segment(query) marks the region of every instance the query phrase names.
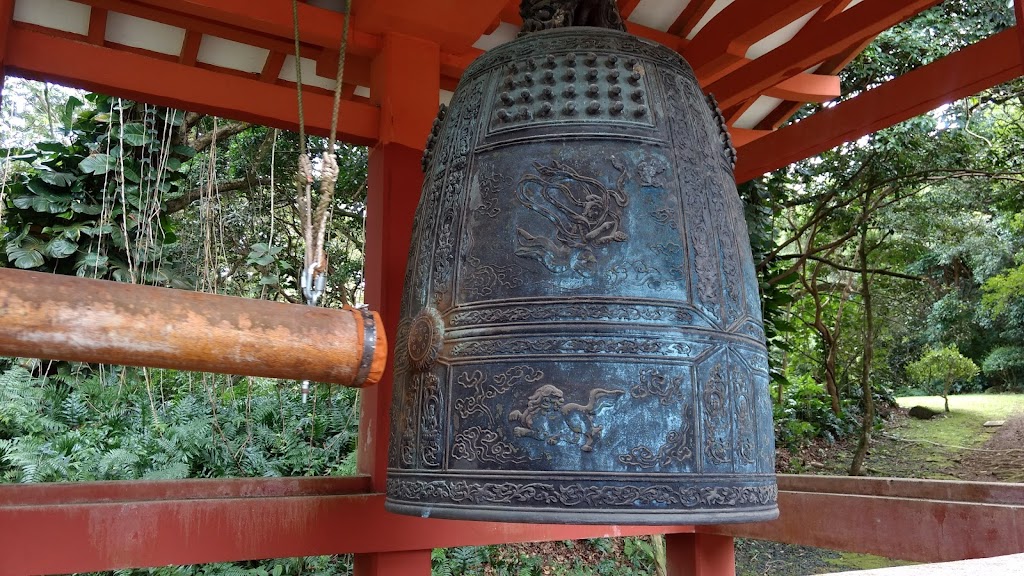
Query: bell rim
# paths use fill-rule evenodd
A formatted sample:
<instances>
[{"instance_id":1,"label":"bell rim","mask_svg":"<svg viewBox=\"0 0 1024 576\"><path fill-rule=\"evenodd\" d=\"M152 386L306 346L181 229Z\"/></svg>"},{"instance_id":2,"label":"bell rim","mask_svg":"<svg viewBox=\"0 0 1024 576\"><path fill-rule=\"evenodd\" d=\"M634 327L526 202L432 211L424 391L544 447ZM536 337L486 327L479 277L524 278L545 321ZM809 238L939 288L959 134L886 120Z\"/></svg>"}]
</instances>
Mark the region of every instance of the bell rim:
<instances>
[{"instance_id":1,"label":"bell rim","mask_svg":"<svg viewBox=\"0 0 1024 576\"><path fill-rule=\"evenodd\" d=\"M573 525L617 525L662 526L708 525L765 522L775 520L780 516L777 503L760 506L752 506L734 510L638 509L634 511L614 510L568 510L553 508L532 508L520 509L497 506L493 507L422 504L398 502L385 498L385 510L391 513L428 518L489 522Z\"/></svg>"}]
</instances>

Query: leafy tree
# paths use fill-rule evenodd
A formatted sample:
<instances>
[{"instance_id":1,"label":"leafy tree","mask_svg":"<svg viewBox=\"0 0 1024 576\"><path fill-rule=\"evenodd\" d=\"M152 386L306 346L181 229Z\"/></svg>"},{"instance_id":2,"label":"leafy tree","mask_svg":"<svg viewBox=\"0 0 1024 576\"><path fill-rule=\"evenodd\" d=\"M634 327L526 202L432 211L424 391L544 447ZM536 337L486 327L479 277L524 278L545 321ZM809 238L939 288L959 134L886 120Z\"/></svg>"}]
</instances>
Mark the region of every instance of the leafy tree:
<instances>
[{"instance_id":1,"label":"leafy tree","mask_svg":"<svg viewBox=\"0 0 1024 576\"><path fill-rule=\"evenodd\" d=\"M985 374L1002 380L1012 388L1019 388L1024 381L1024 346L1002 346L992 350L985 359L982 365L982 369Z\"/></svg>"},{"instance_id":2,"label":"leafy tree","mask_svg":"<svg viewBox=\"0 0 1024 576\"><path fill-rule=\"evenodd\" d=\"M971 379L978 375L980 369L972 360L962 355L954 344L946 347L929 350L917 361L907 366L907 374L915 381L921 384L928 384L936 380L943 382L943 389L942 396L945 401L945 411L950 412L948 397L952 384L957 381Z\"/></svg>"}]
</instances>

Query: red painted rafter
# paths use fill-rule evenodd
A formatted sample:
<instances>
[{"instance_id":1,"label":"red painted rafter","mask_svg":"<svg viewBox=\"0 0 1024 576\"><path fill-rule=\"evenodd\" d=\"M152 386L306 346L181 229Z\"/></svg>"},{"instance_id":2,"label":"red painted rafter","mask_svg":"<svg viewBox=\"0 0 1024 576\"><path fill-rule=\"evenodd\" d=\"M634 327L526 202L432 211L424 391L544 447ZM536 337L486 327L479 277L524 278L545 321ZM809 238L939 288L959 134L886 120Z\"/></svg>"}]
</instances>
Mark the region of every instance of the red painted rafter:
<instances>
[{"instance_id":1,"label":"red painted rafter","mask_svg":"<svg viewBox=\"0 0 1024 576\"><path fill-rule=\"evenodd\" d=\"M276 82L281 74L286 57L285 53L277 52L270 52L260 74L260 80L266 82Z\"/></svg>"},{"instance_id":2,"label":"red painted rafter","mask_svg":"<svg viewBox=\"0 0 1024 576\"><path fill-rule=\"evenodd\" d=\"M748 180L929 111L944 103L968 96L1022 75L1021 56L1016 30L1007 30L917 69L833 107L825 109L799 122L781 129L739 148L736 178L740 182Z\"/></svg>"},{"instance_id":3,"label":"red painted rafter","mask_svg":"<svg viewBox=\"0 0 1024 576\"><path fill-rule=\"evenodd\" d=\"M285 46L278 44L274 49L287 53L293 53L293 25L291 3L282 1L268 2L253 2L249 0L132 0L133 4L157 10L154 18L184 17L186 22L196 22L204 26L219 25L223 31L234 30L236 34L252 35L254 41L237 40L270 49L269 45L253 43L257 37L263 37L265 41L284 42ZM300 3L298 9L302 43L322 49L336 50L343 30L344 15L339 13ZM380 35L368 33L361 28L357 5L353 12L352 23L348 45L348 53L371 56L380 51ZM181 26L197 30L197 24ZM92 3L101 0L77 0ZM234 39L217 33L203 32Z\"/></svg>"},{"instance_id":4,"label":"red painted rafter","mask_svg":"<svg viewBox=\"0 0 1024 576\"><path fill-rule=\"evenodd\" d=\"M621 15L624 20L629 18L629 17L636 8L641 1L642 0L617 0L618 9Z\"/></svg>"},{"instance_id":5,"label":"red painted rafter","mask_svg":"<svg viewBox=\"0 0 1024 576\"><path fill-rule=\"evenodd\" d=\"M292 130L298 129L298 117L294 88L261 82L253 75L237 75L190 66L128 51L94 45L25 28L19 25L12 28L8 36L7 66L14 74L36 79L53 81L93 91L117 95L153 103ZM379 111L375 106L343 101L339 139L353 143L370 144L376 141L379 127ZM329 132L332 102L330 96L310 90L305 97L305 115L308 132L325 135Z\"/></svg>"},{"instance_id":6,"label":"red painted rafter","mask_svg":"<svg viewBox=\"0 0 1024 576\"><path fill-rule=\"evenodd\" d=\"M823 62L816 70L815 74L836 74L865 49L873 41L873 37L857 43ZM827 26L830 19L844 11L853 0L832 0L822 6L800 31L797 36L818 30L823 26ZM763 119L759 123L756 128L760 130L771 130L775 129L785 122L810 100L804 101L798 99L784 102L777 107Z\"/></svg>"},{"instance_id":7,"label":"red painted rafter","mask_svg":"<svg viewBox=\"0 0 1024 576\"><path fill-rule=\"evenodd\" d=\"M820 74L803 73L786 79L765 91L764 95L787 100L810 102L824 102L841 96L840 80L837 76Z\"/></svg>"},{"instance_id":8,"label":"red painted rafter","mask_svg":"<svg viewBox=\"0 0 1024 576\"><path fill-rule=\"evenodd\" d=\"M686 38L716 1L714 0L690 0L681 13L669 28L667 32Z\"/></svg>"},{"instance_id":9,"label":"red painted rafter","mask_svg":"<svg viewBox=\"0 0 1024 576\"><path fill-rule=\"evenodd\" d=\"M867 48L867 46L875 39L872 37L823 62L815 72L817 74L838 74L842 69ZM756 128L762 130L774 130L790 119L808 101L788 101L781 104L761 121Z\"/></svg>"},{"instance_id":10,"label":"red painted rafter","mask_svg":"<svg viewBox=\"0 0 1024 576\"><path fill-rule=\"evenodd\" d=\"M723 108L731 107L760 93L784 79L813 66L847 48L872 37L894 25L910 18L924 10L937 4L942 0L909 0L905 2L895 3L890 0L865 0L859 4L833 17L829 25L802 35L799 41L795 39L764 55L706 87L718 97Z\"/></svg>"},{"instance_id":11,"label":"red painted rafter","mask_svg":"<svg viewBox=\"0 0 1024 576\"><path fill-rule=\"evenodd\" d=\"M693 67L699 79L717 75L744 57L750 46L822 5L827 0L736 0L709 21L683 50L682 54Z\"/></svg>"},{"instance_id":12,"label":"red painted rafter","mask_svg":"<svg viewBox=\"0 0 1024 576\"><path fill-rule=\"evenodd\" d=\"M188 30L185 35L181 51L178 59L180 63L190 66L196 65L199 51L202 39L202 34L193 30Z\"/></svg>"},{"instance_id":13,"label":"red painted rafter","mask_svg":"<svg viewBox=\"0 0 1024 576\"><path fill-rule=\"evenodd\" d=\"M108 11L102 8L92 7L90 11L90 15L88 33L89 42L101 46L105 45L105 37Z\"/></svg>"},{"instance_id":14,"label":"red painted rafter","mask_svg":"<svg viewBox=\"0 0 1024 576\"><path fill-rule=\"evenodd\" d=\"M444 50L460 50L473 44L490 26L499 15L507 0L474 0L470 2L444 2L416 0L353 0L353 15L361 30L378 34L395 33L413 36L436 43Z\"/></svg>"}]
</instances>

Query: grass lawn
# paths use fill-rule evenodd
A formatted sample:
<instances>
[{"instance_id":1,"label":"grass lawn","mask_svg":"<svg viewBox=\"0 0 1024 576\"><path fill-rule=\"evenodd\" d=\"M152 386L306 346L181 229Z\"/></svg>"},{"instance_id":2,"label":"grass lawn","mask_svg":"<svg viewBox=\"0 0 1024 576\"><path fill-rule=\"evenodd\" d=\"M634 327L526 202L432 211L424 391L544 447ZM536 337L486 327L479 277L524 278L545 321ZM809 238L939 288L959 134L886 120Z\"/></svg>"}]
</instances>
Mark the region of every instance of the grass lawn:
<instances>
[{"instance_id":1,"label":"grass lawn","mask_svg":"<svg viewBox=\"0 0 1024 576\"><path fill-rule=\"evenodd\" d=\"M931 420L921 420L911 419L892 435L911 440L925 440L941 444L968 447L975 447L987 440L988 434L983 426L984 422L992 420L1004 420L1015 414L1024 414L1024 395L1007 394L950 395L950 414L943 414ZM919 397L903 397L896 399L900 406L908 409L913 406L921 405L939 412L943 411L943 399L938 396L921 396Z\"/></svg>"}]
</instances>

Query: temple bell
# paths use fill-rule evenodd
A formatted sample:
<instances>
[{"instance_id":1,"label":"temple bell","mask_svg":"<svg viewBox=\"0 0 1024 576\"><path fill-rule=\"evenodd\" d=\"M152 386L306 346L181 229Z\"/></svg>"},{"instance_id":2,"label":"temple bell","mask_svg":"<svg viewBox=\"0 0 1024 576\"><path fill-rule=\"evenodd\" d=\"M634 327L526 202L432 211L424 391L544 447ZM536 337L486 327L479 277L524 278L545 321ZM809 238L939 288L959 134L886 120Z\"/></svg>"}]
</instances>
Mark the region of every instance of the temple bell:
<instances>
[{"instance_id":1,"label":"temple bell","mask_svg":"<svg viewBox=\"0 0 1024 576\"><path fill-rule=\"evenodd\" d=\"M778 515L769 373L758 288L743 211L733 178L734 151L717 105L703 94L690 67L675 51L625 33L612 13L575 21L611 27L560 26L550 11L538 15L524 2L524 35L481 56L465 72L447 110L442 107L424 157L425 179L413 231L396 349L386 508L393 512L428 517L517 522L626 524L700 524L770 520Z\"/></svg>"}]
</instances>

